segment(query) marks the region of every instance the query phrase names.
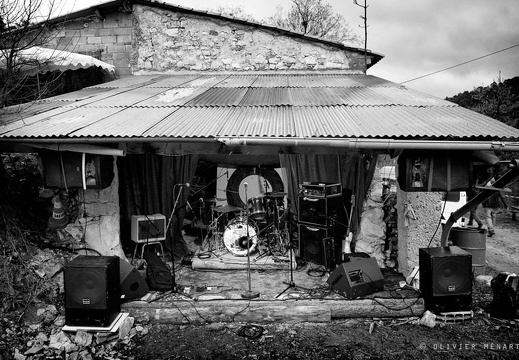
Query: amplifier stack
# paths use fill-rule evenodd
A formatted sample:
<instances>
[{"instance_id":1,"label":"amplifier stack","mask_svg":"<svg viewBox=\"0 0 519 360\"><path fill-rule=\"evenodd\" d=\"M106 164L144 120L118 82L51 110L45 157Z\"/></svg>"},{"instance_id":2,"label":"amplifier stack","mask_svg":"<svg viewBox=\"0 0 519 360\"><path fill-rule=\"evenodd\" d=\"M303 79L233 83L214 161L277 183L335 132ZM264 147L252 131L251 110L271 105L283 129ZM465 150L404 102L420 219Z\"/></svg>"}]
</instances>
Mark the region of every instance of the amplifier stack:
<instances>
[{"instance_id":1,"label":"amplifier stack","mask_svg":"<svg viewBox=\"0 0 519 360\"><path fill-rule=\"evenodd\" d=\"M300 194L298 200L299 246L301 258L329 268L332 268L337 261L340 251L342 238L345 234L347 230L347 209L351 206L345 203L345 199L351 200L351 190L343 190L341 184L335 183L305 183L300 185Z\"/></svg>"}]
</instances>

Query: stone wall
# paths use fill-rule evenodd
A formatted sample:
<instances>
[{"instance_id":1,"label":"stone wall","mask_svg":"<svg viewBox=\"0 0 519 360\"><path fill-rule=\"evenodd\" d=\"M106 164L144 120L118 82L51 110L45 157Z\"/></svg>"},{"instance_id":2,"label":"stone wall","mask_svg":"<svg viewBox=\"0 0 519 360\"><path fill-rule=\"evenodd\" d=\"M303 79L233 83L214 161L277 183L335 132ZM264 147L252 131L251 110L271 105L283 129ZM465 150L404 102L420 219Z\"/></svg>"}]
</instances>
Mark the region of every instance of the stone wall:
<instances>
[{"instance_id":1,"label":"stone wall","mask_svg":"<svg viewBox=\"0 0 519 360\"><path fill-rule=\"evenodd\" d=\"M59 49L91 55L116 67L116 75L143 74L152 72L167 73L183 71L262 71L285 70L348 70L360 74L364 69L364 56L359 52L352 52L314 40L309 37L289 36L278 30L230 20L222 17L178 12L158 7L135 5L133 13L108 13L102 21L94 16L67 22L54 35L49 45Z\"/></svg>"},{"instance_id":2,"label":"stone wall","mask_svg":"<svg viewBox=\"0 0 519 360\"><path fill-rule=\"evenodd\" d=\"M399 271L407 275L414 267L418 265L418 249L424 247L432 247L439 246L442 232L442 228L439 224L441 215L442 204L441 193L433 192L404 192L398 188L397 198L398 220L398 255Z\"/></svg>"},{"instance_id":3,"label":"stone wall","mask_svg":"<svg viewBox=\"0 0 519 360\"><path fill-rule=\"evenodd\" d=\"M377 259L379 266L386 268L395 268L400 272L406 275L418 264L418 249L422 247L439 246L440 242L442 229L439 225L441 214L442 204L441 193L433 192L411 192L407 193L399 189L398 185L388 194L379 170L384 165L383 160L379 158L379 162L363 206L361 217L360 229L355 240L354 251L359 252L364 252Z\"/></svg>"},{"instance_id":4,"label":"stone wall","mask_svg":"<svg viewBox=\"0 0 519 360\"><path fill-rule=\"evenodd\" d=\"M238 71L261 70L326 70L331 69L360 70L364 59L358 54L347 54L342 50L319 43L280 34L279 32L230 21L222 18L191 15L150 7L143 6L133 8L137 26L135 42L138 52L136 61L133 65L135 73L150 71L164 72L188 70L202 71L207 70L215 71L228 70Z\"/></svg>"},{"instance_id":5,"label":"stone wall","mask_svg":"<svg viewBox=\"0 0 519 360\"><path fill-rule=\"evenodd\" d=\"M111 185L107 188L98 190L94 189L86 189L80 193L80 203L79 222L85 235L85 241L88 247L97 251L102 255L107 256L117 255L124 260L125 256L120 239L120 218L119 195L119 181L116 162L114 158L114 178Z\"/></svg>"}]
</instances>

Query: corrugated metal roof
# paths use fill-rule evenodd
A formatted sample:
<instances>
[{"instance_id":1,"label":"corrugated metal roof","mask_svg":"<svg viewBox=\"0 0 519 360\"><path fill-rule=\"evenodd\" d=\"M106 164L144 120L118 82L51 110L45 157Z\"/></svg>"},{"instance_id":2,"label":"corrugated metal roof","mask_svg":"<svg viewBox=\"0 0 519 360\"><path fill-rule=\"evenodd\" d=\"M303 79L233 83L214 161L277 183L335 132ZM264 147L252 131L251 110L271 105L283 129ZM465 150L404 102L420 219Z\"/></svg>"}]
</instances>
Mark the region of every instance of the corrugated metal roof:
<instances>
[{"instance_id":1,"label":"corrugated metal roof","mask_svg":"<svg viewBox=\"0 0 519 360\"><path fill-rule=\"evenodd\" d=\"M519 139L519 131L498 121L448 102L373 76L343 73L310 72L302 73L192 73L173 75L133 76L41 101L15 114L1 115L0 139L13 138L24 140L39 138L90 138L94 137L129 138L211 138L225 136L279 137L333 137L432 139Z\"/></svg>"}]
</instances>

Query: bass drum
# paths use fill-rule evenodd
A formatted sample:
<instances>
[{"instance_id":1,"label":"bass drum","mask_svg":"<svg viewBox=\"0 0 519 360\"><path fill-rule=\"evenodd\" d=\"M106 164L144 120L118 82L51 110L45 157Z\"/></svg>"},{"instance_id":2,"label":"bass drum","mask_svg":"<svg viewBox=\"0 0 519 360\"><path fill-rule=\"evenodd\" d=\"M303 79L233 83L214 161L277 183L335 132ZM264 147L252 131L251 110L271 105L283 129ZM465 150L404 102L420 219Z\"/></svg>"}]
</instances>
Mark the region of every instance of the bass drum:
<instances>
[{"instance_id":1,"label":"bass drum","mask_svg":"<svg viewBox=\"0 0 519 360\"><path fill-rule=\"evenodd\" d=\"M249 249L252 254L256 248L258 241L258 232L257 227L253 220L249 219L248 224L245 217L240 216L231 220L224 231L223 238L224 244L228 251L237 256L247 256ZM248 235L251 241L247 241L247 237ZM251 246L248 248L248 243Z\"/></svg>"}]
</instances>

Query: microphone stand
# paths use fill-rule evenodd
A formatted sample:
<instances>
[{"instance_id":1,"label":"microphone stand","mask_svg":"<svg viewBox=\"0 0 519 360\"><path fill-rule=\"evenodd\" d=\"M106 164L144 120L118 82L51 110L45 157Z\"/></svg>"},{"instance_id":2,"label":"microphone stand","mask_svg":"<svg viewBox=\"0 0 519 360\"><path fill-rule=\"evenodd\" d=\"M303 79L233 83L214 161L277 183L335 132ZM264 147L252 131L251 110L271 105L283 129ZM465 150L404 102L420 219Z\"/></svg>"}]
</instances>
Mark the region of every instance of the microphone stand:
<instances>
[{"instance_id":1,"label":"microphone stand","mask_svg":"<svg viewBox=\"0 0 519 360\"><path fill-rule=\"evenodd\" d=\"M172 241L170 253L172 264L172 293L177 293L178 289L177 290L176 279L175 269L174 258L174 242L175 234L173 233L173 229L171 229L171 237ZM176 198L174 204L169 220L168 219L167 229L169 229L172 219L173 216L177 207L179 199L183 189L183 187L182 186L178 193ZM175 189L178 184L177 183L174 187L174 191Z\"/></svg>"},{"instance_id":2,"label":"microphone stand","mask_svg":"<svg viewBox=\"0 0 519 360\"><path fill-rule=\"evenodd\" d=\"M290 231L288 231L288 245L290 264L290 281L288 282L282 282L288 286L281 292L275 298L279 297L289 289L298 287L304 290L309 290L308 288L304 288L296 285L294 281L293 274L293 249L292 242L290 236ZM287 218L290 223L291 219L290 209L288 209L288 214ZM288 225L288 229L290 229L289 225L285 224L286 228Z\"/></svg>"},{"instance_id":3,"label":"microphone stand","mask_svg":"<svg viewBox=\"0 0 519 360\"><path fill-rule=\"evenodd\" d=\"M247 270L248 286L248 290L241 295L242 298L249 299L253 299L259 297L259 292L255 292L251 290L251 286L250 263L250 251L251 247L249 229L249 211L247 193L247 188L248 186L246 182L244 185L245 189L245 203L247 208L246 213L247 240Z\"/></svg>"}]
</instances>

